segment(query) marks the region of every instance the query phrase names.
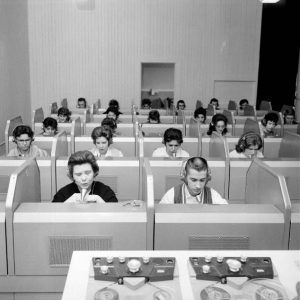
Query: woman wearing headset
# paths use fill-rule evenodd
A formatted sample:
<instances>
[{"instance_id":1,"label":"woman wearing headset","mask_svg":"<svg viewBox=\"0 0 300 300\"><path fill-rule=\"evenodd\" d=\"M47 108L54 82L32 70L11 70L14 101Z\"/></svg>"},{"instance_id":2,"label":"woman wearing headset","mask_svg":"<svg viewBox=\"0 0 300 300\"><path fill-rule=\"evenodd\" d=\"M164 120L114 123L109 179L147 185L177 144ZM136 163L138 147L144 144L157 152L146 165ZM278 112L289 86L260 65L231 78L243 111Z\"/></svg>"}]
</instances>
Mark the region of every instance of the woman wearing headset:
<instances>
[{"instance_id":1,"label":"woman wearing headset","mask_svg":"<svg viewBox=\"0 0 300 300\"><path fill-rule=\"evenodd\" d=\"M210 171L207 162L204 158L200 157L193 157L189 159L183 165L182 170L180 176L183 183L168 190L160 202L160 204L227 204L227 201L221 197L219 193L206 185L211 178Z\"/></svg>"},{"instance_id":2,"label":"woman wearing headset","mask_svg":"<svg viewBox=\"0 0 300 300\"><path fill-rule=\"evenodd\" d=\"M251 132L244 133L240 138L234 150L229 153L229 157L232 158L251 158L255 157L262 158L264 157L261 151L263 144L261 137L257 134L253 132L249 131Z\"/></svg>"},{"instance_id":3,"label":"woman wearing headset","mask_svg":"<svg viewBox=\"0 0 300 300\"><path fill-rule=\"evenodd\" d=\"M89 151L78 151L71 155L68 161L68 176L73 182L69 184L60 189L55 195L52 202L66 202L70 203L91 202L97 203L114 202L118 202L115 194L110 187L98 181L94 181L94 178L98 175L99 167L93 154Z\"/></svg>"}]
</instances>

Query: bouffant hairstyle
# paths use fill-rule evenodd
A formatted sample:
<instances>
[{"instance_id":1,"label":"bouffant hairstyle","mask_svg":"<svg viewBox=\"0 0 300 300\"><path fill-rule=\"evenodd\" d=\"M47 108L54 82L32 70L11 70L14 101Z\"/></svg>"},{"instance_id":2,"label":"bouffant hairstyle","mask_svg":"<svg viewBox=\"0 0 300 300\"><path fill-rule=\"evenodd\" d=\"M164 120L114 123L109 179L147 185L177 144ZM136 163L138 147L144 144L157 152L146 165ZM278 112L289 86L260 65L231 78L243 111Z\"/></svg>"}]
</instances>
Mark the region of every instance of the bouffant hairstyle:
<instances>
[{"instance_id":1,"label":"bouffant hairstyle","mask_svg":"<svg viewBox=\"0 0 300 300\"><path fill-rule=\"evenodd\" d=\"M91 134L91 138L93 139L94 144L96 144L96 142L97 138L102 137L106 138L108 142L108 145L111 145L112 143L113 132L112 131L110 127L106 126L104 127L98 127L94 128Z\"/></svg>"},{"instance_id":2,"label":"bouffant hairstyle","mask_svg":"<svg viewBox=\"0 0 300 300\"><path fill-rule=\"evenodd\" d=\"M73 180L73 176L74 166L79 165L85 164L87 163L91 165L95 177L98 175L99 171L99 167L97 163L96 159L93 154L89 151L85 150L86 151L78 151L72 154L69 159L68 162L68 175L71 180Z\"/></svg>"},{"instance_id":3,"label":"bouffant hairstyle","mask_svg":"<svg viewBox=\"0 0 300 300\"><path fill-rule=\"evenodd\" d=\"M209 123L209 128L207 134L207 135L211 135L213 133L211 132L217 131L216 128L217 124L219 121L223 121L225 125L225 127L222 132L222 135L224 135L226 134L228 130L227 129L227 124L228 122L226 116L222 114L215 114L212 118L212 120L210 124Z\"/></svg>"}]
</instances>

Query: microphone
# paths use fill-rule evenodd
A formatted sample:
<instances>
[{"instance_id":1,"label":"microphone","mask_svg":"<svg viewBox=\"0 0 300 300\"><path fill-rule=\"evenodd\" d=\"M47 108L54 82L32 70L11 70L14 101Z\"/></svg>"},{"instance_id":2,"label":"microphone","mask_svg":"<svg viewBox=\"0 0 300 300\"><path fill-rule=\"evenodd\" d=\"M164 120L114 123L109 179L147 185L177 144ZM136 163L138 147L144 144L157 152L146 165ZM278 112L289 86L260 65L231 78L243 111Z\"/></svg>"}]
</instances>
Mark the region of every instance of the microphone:
<instances>
[{"instance_id":1,"label":"microphone","mask_svg":"<svg viewBox=\"0 0 300 300\"><path fill-rule=\"evenodd\" d=\"M81 201L82 203L85 202L84 199L87 193L87 189L82 189L81 192Z\"/></svg>"}]
</instances>

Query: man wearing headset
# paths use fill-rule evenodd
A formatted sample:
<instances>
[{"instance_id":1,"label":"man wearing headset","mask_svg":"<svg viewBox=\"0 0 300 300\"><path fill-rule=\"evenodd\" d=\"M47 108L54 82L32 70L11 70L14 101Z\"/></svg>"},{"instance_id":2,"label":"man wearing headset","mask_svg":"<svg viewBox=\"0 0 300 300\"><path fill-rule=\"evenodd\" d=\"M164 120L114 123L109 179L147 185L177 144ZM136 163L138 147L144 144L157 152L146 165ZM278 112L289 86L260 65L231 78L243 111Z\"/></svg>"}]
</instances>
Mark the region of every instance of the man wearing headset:
<instances>
[{"instance_id":1,"label":"man wearing headset","mask_svg":"<svg viewBox=\"0 0 300 300\"><path fill-rule=\"evenodd\" d=\"M30 126L22 125L18 125L13 131L13 141L16 143L17 147L11 150L8 154L8 156L17 157L47 157L48 155L47 151L39 148L35 145L31 145L34 140L34 134Z\"/></svg>"},{"instance_id":2,"label":"man wearing headset","mask_svg":"<svg viewBox=\"0 0 300 300\"><path fill-rule=\"evenodd\" d=\"M183 165L182 170L180 175L183 183L168 190L160 202L160 204L228 204L226 200L222 198L220 194L213 189L206 186L208 182L211 178L210 173L207 162L204 158L198 157L192 157L186 161L185 165Z\"/></svg>"}]
</instances>

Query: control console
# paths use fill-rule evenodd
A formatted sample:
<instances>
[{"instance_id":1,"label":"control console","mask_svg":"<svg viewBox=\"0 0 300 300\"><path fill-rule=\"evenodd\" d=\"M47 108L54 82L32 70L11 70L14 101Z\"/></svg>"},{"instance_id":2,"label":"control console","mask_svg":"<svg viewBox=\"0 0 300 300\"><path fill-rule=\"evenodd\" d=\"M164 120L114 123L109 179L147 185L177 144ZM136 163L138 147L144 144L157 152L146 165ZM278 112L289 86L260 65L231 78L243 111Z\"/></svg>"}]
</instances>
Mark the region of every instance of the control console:
<instances>
[{"instance_id":1,"label":"control console","mask_svg":"<svg viewBox=\"0 0 300 300\"><path fill-rule=\"evenodd\" d=\"M238 257L221 257L223 256L213 257L207 256L205 257L190 257L190 262L196 274L196 279L215 281L219 281L222 283L226 283L228 277L247 277L250 279L262 278L266 278L273 279L274 275L272 261L270 257L250 257L248 258L244 256Z\"/></svg>"},{"instance_id":2,"label":"control console","mask_svg":"<svg viewBox=\"0 0 300 300\"><path fill-rule=\"evenodd\" d=\"M91 260L93 261L94 277L95 280L109 281L116 282L122 285L124 277L145 277L145 281L153 281L151 282L159 281L172 280L174 275L175 261L175 257L132 257L128 258L122 257L96 257Z\"/></svg>"},{"instance_id":3,"label":"control console","mask_svg":"<svg viewBox=\"0 0 300 300\"><path fill-rule=\"evenodd\" d=\"M248 257L244 256L236 257L227 257L219 256L215 257L209 256L204 257L190 257L189 262L195 274L191 278L191 282L195 299L208 300L228 300L232 299L263 300L287 300L286 292L279 281L275 271L274 272L272 261L270 257Z\"/></svg>"},{"instance_id":4,"label":"control console","mask_svg":"<svg viewBox=\"0 0 300 300\"><path fill-rule=\"evenodd\" d=\"M121 256L117 257L110 256L106 257L92 257L92 275L90 278L86 300L105 300L109 299L113 300L122 299L164 300L182 300L179 284L178 275L175 271L176 261L175 257L129 257Z\"/></svg>"}]
</instances>

